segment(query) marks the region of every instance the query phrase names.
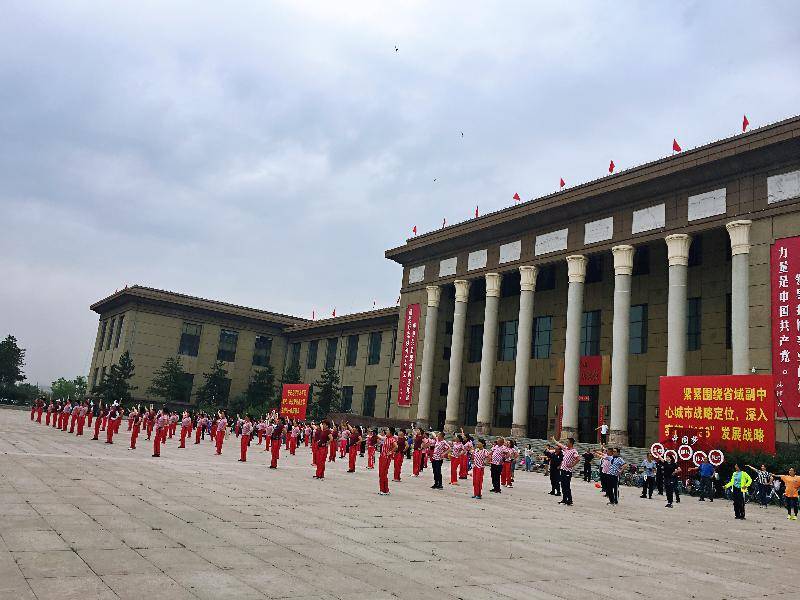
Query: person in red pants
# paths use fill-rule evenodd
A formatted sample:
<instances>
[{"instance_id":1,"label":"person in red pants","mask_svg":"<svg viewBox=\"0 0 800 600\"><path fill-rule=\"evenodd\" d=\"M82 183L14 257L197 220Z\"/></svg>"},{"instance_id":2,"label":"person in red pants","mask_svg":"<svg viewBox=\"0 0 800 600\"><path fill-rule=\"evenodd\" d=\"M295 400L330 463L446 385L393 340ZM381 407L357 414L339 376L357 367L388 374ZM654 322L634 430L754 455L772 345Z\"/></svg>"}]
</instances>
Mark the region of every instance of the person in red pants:
<instances>
[{"instance_id":1,"label":"person in red pants","mask_svg":"<svg viewBox=\"0 0 800 600\"><path fill-rule=\"evenodd\" d=\"M313 477L320 480L324 479L327 455L330 441L332 434L328 427L328 422L324 419L316 430L313 440L312 447L315 453L316 474Z\"/></svg>"},{"instance_id":2,"label":"person in red pants","mask_svg":"<svg viewBox=\"0 0 800 600\"><path fill-rule=\"evenodd\" d=\"M349 459L348 472L355 472L356 462L358 452L362 439L362 435L360 429L351 425L349 428L348 442L349 450Z\"/></svg>"},{"instance_id":3,"label":"person in red pants","mask_svg":"<svg viewBox=\"0 0 800 600\"><path fill-rule=\"evenodd\" d=\"M106 431L106 444L113 444L113 437L115 430L115 424L118 417L118 408L113 405L108 414L108 421Z\"/></svg>"},{"instance_id":4,"label":"person in red pants","mask_svg":"<svg viewBox=\"0 0 800 600\"><path fill-rule=\"evenodd\" d=\"M164 413L160 413L155 418L153 427L155 435L154 436L154 446L153 457L160 457L160 449L166 428L169 426L169 419Z\"/></svg>"},{"instance_id":5,"label":"person in red pants","mask_svg":"<svg viewBox=\"0 0 800 600\"><path fill-rule=\"evenodd\" d=\"M464 450L463 443L463 439L461 435L458 435L451 447L450 454L451 475L450 482L451 485L458 485L458 470L461 464L462 457Z\"/></svg>"},{"instance_id":6,"label":"person in red pants","mask_svg":"<svg viewBox=\"0 0 800 600\"><path fill-rule=\"evenodd\" d=\"M474 444L472 439L469 435L464 433L462 427L462 438L464 439L463 448L463 453L461 459L461 463L459 467L459 479L467 479L468 473L468 462L474 448Z\"/></svg>"},{"instance_id":7,"label":"person in red pants","mask_svg":"<svg viewBox=\"0 0 800 600\"><path fill-rule=\"evenodd\" d=\"M305 447L309 447L310 442L312 434L312 428L307 422L303 432L304 433L303 438L303 443Z\"/></svg>"},{"instance_id":8,"label":"person in red pants","mask_svg":"<svg viewBox=\"0 0 800 600\"><path fill-rule=\"evenodd\" d=\"M367 438L367 469L374 469L375 465L375 455L378 443L378 430L374 428Z\"/></svg>"},{"instance_id":9,"label":"person in red pants","mask_svg":"<svg viewBox=\"0 0 800 600\"><path fill-rule=\"evenodd\" d=\"M404 456L407 445L406 433L405 429L401 429L398 434L395 441L397 448L393 458L394 468L393 481L400 482L401 480L401 473Z\"/></svg>"},{"instance_id":10,"label":"person in red pants","mask_svg":"<svg viewBox=\"0 0 800 600\"><path fill-rule=\"evenodd\" d=\"M249 445L251 436L253 429L253 425L250 416L246 415L241 428L240 445L240 457L239 462L246 462L247 456L247 452Z\"/></svg>"},{"instance_id":11,"label":"person in red pants","mask_svg":"<svg viewBox=\"0 0 800 600\"><path fill-rule=\"evenodd\" d=\"M37 399L32 402L30 413L30 420L34 422L35 415L37 408L39 400Z\"/></svg>"},{"instance_id":12,"label":"person in red pants","mask_svg":"<svg viewBox=\"0 0 800 600\"><path fill-rule=\"evenodd\" d=\"M223 443L227 429L227 420L225 412L221 410L218 413L218 417L216 427L216 435L215 439L216 445L216 454L221 455Z\"/></svg>"},{"instance_id":13,"label":"person in red pants","mask_svg":"<svg viewBox=\"0 0 800 600\"><path fill-rule=\"evenodd\" d=\"M282 436L285 429L284 419L280 417L273 430L271 436L271 462L269 468L273 469L277 468L280 451L281 441Z\"/></svg>"},{"instance_id":14,"label":"person in red pants","mask_svg":"<svg viewBox=\"0 0 800 600\"><path fill-rule=\"evenodd\" d=\"M99 440L99 433L102 421L105 415L105 409L101 403L99 410L98 415L95 420L94 429L94 435L92 440Z\"/></svg>"},{"instance_id":15,"label":"person in red pants","mask_svg":"<svg viewBox=\"0 0 800 600\"><path fill-rule=\"evenodd\" d=\"M296 453L297 444L300 433L300 427L295 423L292 427L289 436L289 451L290 455L295 455Z\"/></svg>"},{"instance_id":16,"label":"person in red pants","mask_svg":"<svg viewBox=\"0 0 800 600\"><path fill-rule=\"evenodd\" d=\"M379 495L389 495L389 486L388 475L391 462L397 448L396 440L394 435L395 431L393 427L390 427L387 432L385 428L383 435L378 436L381 442L381 446L378 469L379 475Z\"/></svg>"},{"instance_id":17,"label":"person in red pants","mask_svg":"<svg viewBox=\"0 0 800 600\"><path fill-rule=\"evenodd\" d=\"M485 465L490 456L490 451L485 448L485 443L483 439L479 439L476 443L476 448L472 450L473 476L473 499L482 499L482 487Z\"/></svg>"},{"instance_id":18,"label":"person in red pants","mask_svg":"<svg viewBox=\"0 0 800 600\"><path fill-rule=\"evenodd\" d=\"M128 449L135 450L136 448L136 444L139 433L140 432L142 416L137 409L133 409L129 414L129 421L131 424L131 429L130 448Z\"/></svg>"},{"instance_id":19,"label":"person in red pants","mask_svg":"<svg viewBox=\"0 0 800 600\"><path fill-rule=\"evenodd\" d=\"M422 456L422 451L423 437L421 429L415 429L413 439L412 464L412 477L419 477L421 468Z\"/></svg>"},{"instance_id":20,"label":"person in red pants","mask_svg":"<svg viewBox=\"0 0 800 600\"><path fill-rule=\"evenodd\" d=\"M37 399L36 416L36 422L40 424L42 419L42 415L44 407L44 400L40 399L38 401Z\"/></svg>"},{"instance_id":21,"label":"person in red pants","mask_svg":"<svg viewBox=\"0 0 800 600\"><path fill-rule=\"evenodd\" d=\"M81 404L78 410L77 432L76 433L77 436L82 436L85 422L88 411L88 405L84 400Z\"/></svg>"},{"instance_id":22,"label":"person in red pants","mask_svg":"<svg viewBox=\"0 0 800 600\"><path fill-rule=\"evenodd\" d=\"M181 424L180 441L179 448L185 448L185 443L187 435L189 435L191 430L191 418L189 415L188 411L184 411L182 417Z\"/></svg>"},{"instance_id":23,"label":"person in red pants","mask_svg":"<svg viewBox=\"0 0 800 600\"><path fill-rule=\"evenodd\" d=\"M512 487L511 478L511 463L513 459L512 452L511 440L506 439L504 445L505 447L505 451L502 465L500 481L502 486L508 487Z\"/></svg>"},{"instance_id":24,"label":"person in red pants","mask_svg":"<svg viewBox=\"0 0 800 600\"><path fill-rule=\"evenodd\" d=\"M92 428L92 422L94 415L95 407L94 402L93 400L89 402L87 417L87 423L88 427Z\"/></svg>"},{"instance_id":25,"label":"person in red pants","mask_svg":"<svg viewBox=\"0 0 800 600\"><path fill-rule=\"evenodd\" d=\"M66 432L68 427L72 411L72 407L71 400L68 399L65 405L62 409L62 418L61 427L62 431Z\"/></svg>"},{"instance_id":26,"label":"person in red pants","mask_svg":"<svg viewBox=\"0 0 800 600\"><path fill-rule=\"evenodd\" d=\"M206 418L201 412L197 417L195 428L195 444L200 444L201 436L203 430L204 430L206 423Z\"/></svg>"},{"instance_id":27,"label":"person in red pants","mask_svg":"<svg viewBox=\"0 0 800 600\"><path fill-rule=\"evenodd\" d=\"M331 429L331 437L329 445L328 462L335 462L336 456L336 451L338 442L339 432L334 424Z\"/></svg>"}]
</instances>

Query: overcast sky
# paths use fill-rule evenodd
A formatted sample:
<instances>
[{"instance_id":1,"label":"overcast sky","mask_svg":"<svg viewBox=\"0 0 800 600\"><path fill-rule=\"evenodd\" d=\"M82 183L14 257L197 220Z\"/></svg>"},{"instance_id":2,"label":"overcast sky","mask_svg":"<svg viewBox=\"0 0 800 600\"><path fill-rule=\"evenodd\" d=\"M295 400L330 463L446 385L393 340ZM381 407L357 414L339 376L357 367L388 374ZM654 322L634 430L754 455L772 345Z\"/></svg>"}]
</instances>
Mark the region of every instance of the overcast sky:
<instances>
[{"instance_id":1,"label":"overcast sky","mask_svg":"<svg viewBox=\"0 0 800 600\"><path fill-rule=\"evenodd\" d=\"M34 383L87 373L98 320L88 305L117 289L136 283L301 316L336 314L395 304L401 278L401 267L382 258L384 250L401 244L416 224L421 232L471 217L477 204L483 214L509 205L515 192L527 199L554 191L561 176L571 185L604 175L611 158L619 170L669 154L673 136L686 149L739 132L744 112L755 127L800 113L800 4L796 2L479 3L459 2L165 2L3 2L0 34L0 336L12 333L27 350L26 375Z\"/></svg>"}]
</instances>

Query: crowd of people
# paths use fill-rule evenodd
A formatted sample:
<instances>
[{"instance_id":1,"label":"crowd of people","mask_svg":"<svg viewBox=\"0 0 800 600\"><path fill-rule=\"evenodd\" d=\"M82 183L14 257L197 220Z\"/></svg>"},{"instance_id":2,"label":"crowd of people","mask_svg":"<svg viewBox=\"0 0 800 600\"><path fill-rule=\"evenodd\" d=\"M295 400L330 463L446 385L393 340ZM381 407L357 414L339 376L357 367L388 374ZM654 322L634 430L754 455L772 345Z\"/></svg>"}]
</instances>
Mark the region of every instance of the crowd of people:
<instances>
[{"instance_id":1,"label":"crowd of people","mask_svg":"<svg viewBox=\"0 0 800 600\"><path fill-rule=\"evenodd\" d=\"M680 502L679 477L692 475L699 482L700 502L713 501L718 492L714 485L720 480L713 465L705 459L685 473L670 453L664 458L650 454L638 465L628 465L618 448L604 446L578 454L573 437L560 442L554 437L542 455L535 455L530 445L521 453L514 439L495 438L489 445L484 438L475 439L463 430L448 441L443 433L390 427L369 430L351 423L297 421L279 416L275 410L256 419L249 414L230 418L223 409L213 414L204 412L174 411L139 405L126 409L116 402L109 405L89 399L70 401L36 399L31 408L31 420L54 428L83 437L86 426L95 439L112 445L124 418L130 435L129 450L136 450L140 434L152 443L152 457L158 458L168 439L179 437L178 448L185 448L188 441L198 445L207 438L213 443L215 454L220 456L226 439L234 435L239 441L240 462L245 462L252 443L270 453L269 468L277 470L282 446L293 456L301 445L309 450L316 480L325 480L326 463L347 457L349 474L355 472L358 457L366 457L366 469L375 469L377 461L379 495L389 495L389 472L394 482L401 482L404 460L411 460L412 477L418 477L430 464L433 476L432 490L444 489L442 467L446 459L450 462L449 485L458 486L461 481L472 479L472 499L482 499L485 466L490 468L491 493L500 494L503 487L512 488L518 461L529 471L537 460L543 464L551 482L551 495L560 497L559 504L573 506L571 482L583 458L583 480L592 481L592 462L600 460L600 480L596 485L611 506L619 504L620 477L624 469L633 467L641 476L641 499L652 499L656 490L667 498L666 509ZM788 510L788 519L797 520L800 479L792 468L786 475L771 474L763 464L759 469L744 465L755 473L757 493L762 506L766 506L777 488L782 488L781 500ZM745 497L754 480L736 464L730 481L721 488L730 490L736 519L745 519Z\"/></svg>"}]
</instances>

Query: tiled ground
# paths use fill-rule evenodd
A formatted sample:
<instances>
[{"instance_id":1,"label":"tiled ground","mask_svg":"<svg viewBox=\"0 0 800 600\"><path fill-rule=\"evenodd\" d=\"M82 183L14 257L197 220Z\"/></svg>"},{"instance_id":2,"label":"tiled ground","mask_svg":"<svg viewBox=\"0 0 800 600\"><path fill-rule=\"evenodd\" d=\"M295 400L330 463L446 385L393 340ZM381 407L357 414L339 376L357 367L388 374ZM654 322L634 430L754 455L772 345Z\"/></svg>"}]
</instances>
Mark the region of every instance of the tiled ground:
<instances>
[{"instance_id":1,"label":"tiled ground","mask_svg":"<svg viewBox=\"0 0 800 600\"><path fill-rule=\"evenodd\" d=\"M436 492L430 489L430 473L392 485L392 496L377 496L377 473L361 466L351 476L341 460L330 466L325 482L313 481L309 456L303 448L296 457L283 457L278 471L266 469L266 455L252 445L248 464L238 463L237 439L228 438L221 458L213 455L209 442L180 451L172 439L157 460L144 440L137 451L127 451L127 431L111 446L30 423L27 412L0 409L0 598L26 599L115 598L348 598L539 598L703 598L799 598L796 569L800 522L788 522L783 511L749 508L747 522L734 521L728 502L703 503L689 498L670 512L661 500L639 500L637 490L624 489L619 507L609 508L592 485L575 482L575 507L557 506L542 475L519 473L514 489L478 502L470 499L465 485Z\"/></svg>"}]
</instances>

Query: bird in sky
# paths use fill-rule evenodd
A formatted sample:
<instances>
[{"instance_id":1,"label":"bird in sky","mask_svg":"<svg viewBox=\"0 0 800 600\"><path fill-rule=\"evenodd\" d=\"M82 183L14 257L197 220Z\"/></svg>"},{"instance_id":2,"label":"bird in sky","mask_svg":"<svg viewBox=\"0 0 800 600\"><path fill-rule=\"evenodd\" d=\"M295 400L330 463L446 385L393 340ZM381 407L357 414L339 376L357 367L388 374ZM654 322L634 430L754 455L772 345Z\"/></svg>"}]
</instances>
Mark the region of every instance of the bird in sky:
<instances>
[{"instance_id":1,"label":"bird in sky","mask_svg":"<svg viewBox=\"0 0 800 600\"><path fill-rule=\"evenodd\" d=\"M395 44L394 48L396 52L399 50L397 46Z\"/></svg>"}]
</instances>

